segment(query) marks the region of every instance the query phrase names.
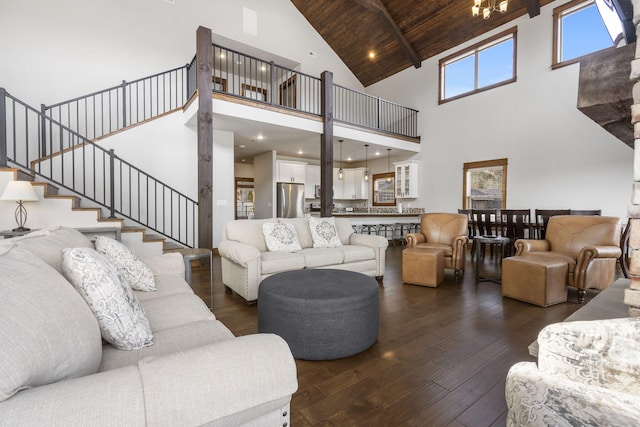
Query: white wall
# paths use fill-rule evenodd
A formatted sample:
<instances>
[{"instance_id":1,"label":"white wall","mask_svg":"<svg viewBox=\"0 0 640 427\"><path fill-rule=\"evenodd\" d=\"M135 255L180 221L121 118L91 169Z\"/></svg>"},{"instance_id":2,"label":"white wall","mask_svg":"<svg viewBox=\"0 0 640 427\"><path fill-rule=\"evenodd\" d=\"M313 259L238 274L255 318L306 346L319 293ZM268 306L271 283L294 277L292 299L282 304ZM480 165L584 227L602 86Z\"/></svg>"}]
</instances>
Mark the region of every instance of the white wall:
<instances>
[{"instance_id":1,"label":"white wall","mask_svg":"<svg viewBox=\"0 0 640 427\"><path fill-rule=\"evenodd\" d=\"M132 80L183 65L191 60L195 52L195 36L198 25L210 28L216 34L275 54L301 64L300 71L316 76L325 70L331 70L337 83L359 90L363 87L289 0L178 0L172 5L162 0L112 0L108 1L62 0L55 2L43 0L3 2L0 17L0 53L3 59L0 63L0 84L12 94L36 107L42 103L51 104L117 85L123 80ZM243 33L242 6L257 11L257 36ZM309 57L310 50L318 54L317 58Z\"/></svg>"},{"instance_id":2,"label":"white wall","mask_svg":"<svg viewBox=\"0 0 640 427\"><path fill-rule=\"evenodd\" d=\"M256 219L271 218L276 216L276 206L275 202L276 194L276 189L274 172L276 169L276 151L270 151L254 157L254 188L255 192L254 213Z\"/></svg>"},{"instance_id":3,"label":"white wall","mask_svg":"<svg viewBox=\"0 0 640 427\"><path fill-rule=\"evenodd\" d=\"M226 224L235 219L235 199L234 176L234 136L232 132L214 130L213 135L213 179L213 247L216 248L222 239ZM196 159L194 155L194 168L197 168ZM197 181L193 186L197 189Z\"/></svg>"},{"instance_id":4,"label":"white wall","mask_svg":"<svg viewBox=\"0 0 640 427\"><path fill-rule=\"evenodd\" d=\"M514 25L518 26L517 83L438 105L438 60L465 47L461 46L423 62L421 69L408 69L368 88L368 92L383 97L394 96L400 103L419 109L419 133L421 137L421 153L414 157L421 159L420 182L420 198L412 203L416 206L423 206L429 211L454 211L462 206L463 163L508 157L508 177L507 208L545 208L602 209L603 214L625 218L631 190L633 150L612 136L576 109L579 64L554 70L550 68L552 44L552 9L561 3L555 2L541 10L541 15L532 19L525 16L480 38L471 40L468 46Z\"/></svg>"}]
</instances>

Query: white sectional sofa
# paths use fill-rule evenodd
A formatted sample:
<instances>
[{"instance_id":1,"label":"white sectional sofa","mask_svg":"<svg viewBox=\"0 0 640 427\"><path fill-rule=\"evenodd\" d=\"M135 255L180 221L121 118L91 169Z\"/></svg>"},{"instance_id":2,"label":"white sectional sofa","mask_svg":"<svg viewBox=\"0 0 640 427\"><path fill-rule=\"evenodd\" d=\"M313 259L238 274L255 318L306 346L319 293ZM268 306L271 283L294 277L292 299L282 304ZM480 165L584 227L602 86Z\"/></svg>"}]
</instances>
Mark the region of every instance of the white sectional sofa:
<instances>
[{"instance_id":1,"label":"white sectional sofa","mask_svg":"<svg viewBox=\"0 0 640 427\"><path fill-rule=\"evenodd\" d=\"M92 247L92 242L76 230L61 228L25 238L0 241L0 425L163 426L229 425L280 426L289 424L289 403L297 385L295 363L286 342L274 334L256 334L236 338L211 312L184 280L184 263L180 254L167 254L142 259L153 272L157 290L152 292L133 291L146 314L153 336L153 344L136 350L120 350L102 340L96 317L80 294L62 274L62 252L63 248Z\"/></svg>"},{"instance_id":2,"label":"white sectional sofa","mask_svg":"<svg viewBox=\"0 0 640 427\"><path fill-rule=\"evenodd\" d=\"M222 280L225 285L251 303L257 300L259 283L268 276L281 272L306 268L329 268L350 270L381 279L385 271L385 252L389 242L382 236L355 234L348 218L334 218L340 245L336 247L315 247L309 224L310 218L273 218L255 220L235 220L227 224L223 238L218 247L222 264ZM263 223L290 223L295 229L301 250L293 252L269 251L263 232Z\"/></svg>"}]
</instances>

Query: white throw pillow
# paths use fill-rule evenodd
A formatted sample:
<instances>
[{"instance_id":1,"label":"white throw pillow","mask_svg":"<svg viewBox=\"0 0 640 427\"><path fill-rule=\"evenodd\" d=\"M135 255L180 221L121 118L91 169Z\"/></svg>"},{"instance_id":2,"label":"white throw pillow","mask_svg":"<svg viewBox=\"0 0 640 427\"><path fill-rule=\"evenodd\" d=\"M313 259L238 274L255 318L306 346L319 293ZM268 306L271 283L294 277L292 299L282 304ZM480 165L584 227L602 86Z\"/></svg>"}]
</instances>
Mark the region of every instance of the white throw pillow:
<instances>
[{"instance_id":1,"label":"white throw pillow","mask_svg":"<svg viewBox=\"0 0 640 427\"><path fill-rule=\"evenodd\" d=\"M282 223L268 222L263 224L263 232L268 250L274 252L295 252L302 249L298 239L297 233L294 226L292 224Z\"/></svg>"},{"instance_id":2,"label":"white throw pillow","mask_svg":"<svg viewBox=\"0 0 640 427\"><path fill-rule=\"evenodd\" d=\"M98 321L103 339L121 350L133 350L152 345L153 336L149 322L142 308L129 287L123 280L121 275L105 256L92 249L86 248L63 249L63 270L65 275L88 304Z\"/></svg>"},{"instance_id":3,"label":"white throw pillow","mask_svg":"<svg viewBox=\"0 0 640 427\"><path fill-rule=\"evenodd\" d=\"M313 242L313 248L330 248L343 246L338 235L334 217L322 217L324 218L309 217L309 225Z\"/></svg>"},{"instance_id":4,"label":"white throw pillow","mask_svg":"<svg viewBox=\"0 0 640 427\"><path fill-rule=\"evenodd\" d=\"M95 247L98 252L105 255L115 266L122 275L127 284L133 289L139 291L154 291L157 289L153 273L149 267L138 258L123 244L113 239L99 235L95 237Z\"/></svg>"}]
</instances>

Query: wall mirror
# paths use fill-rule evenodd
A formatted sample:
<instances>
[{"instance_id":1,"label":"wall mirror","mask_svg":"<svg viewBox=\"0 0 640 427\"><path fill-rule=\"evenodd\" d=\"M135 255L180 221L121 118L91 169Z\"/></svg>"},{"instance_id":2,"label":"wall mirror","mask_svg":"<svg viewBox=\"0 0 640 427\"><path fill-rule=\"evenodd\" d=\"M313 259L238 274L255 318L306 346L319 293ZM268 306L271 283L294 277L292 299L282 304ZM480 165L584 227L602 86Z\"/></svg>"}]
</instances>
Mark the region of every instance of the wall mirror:
<instances>
[{"instance_id":1,"label":"wall mirror","mask_svg":"<svg viewBox=\"0 0 640 427\"><path fill-rule=\"evenodd\" d=\"M373 174L372 179L373 197L372 206L396 206L395 191L395 172L388 172L390 173Z\"/></svg>"}]
</instances>

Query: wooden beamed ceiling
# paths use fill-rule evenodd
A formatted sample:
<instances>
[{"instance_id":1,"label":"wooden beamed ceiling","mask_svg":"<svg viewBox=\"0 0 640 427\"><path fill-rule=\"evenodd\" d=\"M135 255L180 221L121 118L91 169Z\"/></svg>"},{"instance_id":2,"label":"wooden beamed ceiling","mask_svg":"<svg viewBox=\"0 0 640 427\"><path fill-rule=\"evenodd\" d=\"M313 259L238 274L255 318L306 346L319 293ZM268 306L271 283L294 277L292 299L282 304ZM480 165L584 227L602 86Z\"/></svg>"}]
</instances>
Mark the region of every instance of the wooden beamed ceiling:
<instances>
[{"instance_id":1,"label":"wooden beamed ceiling","mask_svg":"<svg viewBox=\"0 0 640 427\"><path fill-rule=\"evenodd\" d=\"M526 14L532 18L540 14L540 8L554 0L510 0L507 13L494 12L488 21L471 15L472 0L290 0L339 56L364 86L368 86L411 66L419 67L422 61L437 55ZM376 53L372 60L369 56L370 52Z\"/></svg>"}]
</instances>

